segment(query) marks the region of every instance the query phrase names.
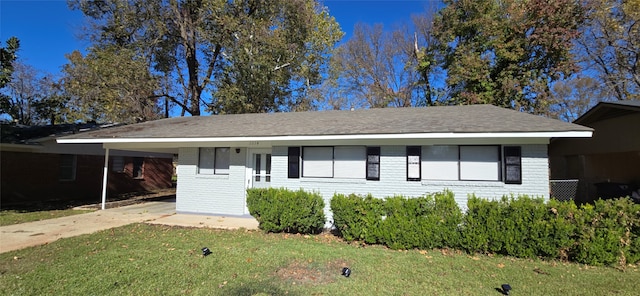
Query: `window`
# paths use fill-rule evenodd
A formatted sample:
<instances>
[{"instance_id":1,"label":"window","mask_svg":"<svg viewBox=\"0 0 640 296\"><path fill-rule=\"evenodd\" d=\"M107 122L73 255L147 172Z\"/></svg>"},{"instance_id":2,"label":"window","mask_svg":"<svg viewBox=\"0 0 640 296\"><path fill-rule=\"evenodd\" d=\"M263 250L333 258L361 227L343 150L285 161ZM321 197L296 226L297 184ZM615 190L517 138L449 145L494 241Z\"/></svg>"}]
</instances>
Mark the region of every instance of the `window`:
<instances>
[{"instance_id":1,"label":"window","mask_svg":"<svg viewBox=\"0 0 640 296\"><path fill-rule=\"evenodd\" d=\"M363 146L336 146L334 149L333 168L334 174L334 178L349 178L366 179L366 148Z\"/></svg>"},{"instance_id":2,"label":"window","mask_svg":"<svg viewBox=\"0 0 640 296\"><path fill-rule=\"evenodd\" d=\"M478 181L501 181L501 167L500 146L425 146L423 149L423 166L424 170L423 175L426 180L455 180Z\"/></svg>"},{"instance_id":3,"label":"window","mask_svg":"<svg viewBox=\"0 0 640 296\"><path fill-rule=\"evenodd\" d=\"M423 175L425 179L432 180L459 180L459 161L458 163L459 155L458 146L426 146L422 148L423 154L423 162L424 170Z\"/></svg>"},{"instance_id":4,"label":"window","mask_svg":"<svg viewBox=\"0 0 640 296\"><path fill-rule=\"evenodd\" d=\"M522 184L521 163L521 147L517 146L508 146L504 148L505 170L505 184Z\"/></svg>"},{"instance_id":5,"label":"window","mask_svg":"<svg viewBox=\"0 0 640 296\"><path fill-rule=\"evenodd\" d=\"M143 178L143 168L144 158L140 157L136 157L134 158L133 159L133 178L134 178L138 179Z\"/></svg>"},{"instance_id":6,"label":"window","mask_svg":"<svg viewBox=\"0 0 640 296\"><path fill-rule=\"evenodd\" d=\"M112 162L112 171L117 172L124 172L124 157L120 156L114 156Z\"/></svg>"},{"instance_id":7,"label":"window","mask_svg":"<svg viewBox=\"0 0 640 296\"><path fill-rule=\"evenodd\" d=\"M366 148L363 146L338 146L334 147L328 146L323 147L302 147L302 177L329 178L366 178ZM297 171L299 158L296 154L300 151L292 148L300 149L297 147L289 147L289 178L298 178Z\"/></svg>"},{"instance_id":8,"label":"window","mask_svg":"<svg viewBox=\"0 0 640 296\"><path fill-rule=\"evenodd\" d=\"M299 178L300 156L300 147L288 147L288 178Z\"/></svg>"},{"instance_id":9,"label":"window","mask_svg":"<svg viewBox=\"0 0 640 296\"><path fill-rule=\"evenodd\" d=\"M207 175L214 175L214 160L215 148L205 147L207 148L199 148L199 157L198 170L198 174Z\"/></svg>"},{"instance_id":10,"label":"window","mask_svg":"<svg viewBox=\"0 0 640 296\"><path fill-rule=\"evenodd\" d=\"M217 147L219 148L215 148L215 157L214 170L214 174L221 175L228 175L229 173L230 157L230 148L228 147Z\"/></svg>"},{"instance_id":11,"label":"window","mask_svg":"<svg viewBox=\"0 0 640 296\"><path fill-rule=\"evenodd\" d=\"M366 180L380 180L380 147L367 147L366 170Z\"/></svg>"},{"instance_id":12,"label":"window","mask_svg":"<svg viewBox=\"0 0 640 296\"><path fill-rule=\"evenodd\" d=\"M500 181L500 157L499 146L460 146L460 180L481 181Z\"/></svg>"},{"instance_id":13,"label":"window","mask_svg":"<svg viewBox=\"0 0 640 296\"><path fill-rule=\"evenodd\" d=\"M303 160L302 167L302 176L305 177L333 178L333 147L303 147L302 160Z\"/></svg>"},{"instance_id":14,"label":"window","mask_svg":"<svg viewBox=\"0 0 640 296\"><path fill-rule=\"evenodd\" d=\"M71 181L75 180L76 174L76 155L62 154L60 157L60 163L59 180L64 181Z\"/></svg>"},{"instance_id":15,"label":"window","mask_svg":"<svg viewBox=\"0 0 640 296\"><path fill-rule=\"evenodd\" d=\"M421 147L417 146L408 146L406 150L407 160L407 181L417 181L421 180Z\"/></svg>"},{"instance_id":16,"label":"window","mask_svg":"<svg viewBox=\"0 0 640 296\"><path fill-rule=\"evenodd\" d=\"M205 175L229 175L230 153L230 147L201 147L199 151L198 174Z\"/></svg>"}]
</instances>

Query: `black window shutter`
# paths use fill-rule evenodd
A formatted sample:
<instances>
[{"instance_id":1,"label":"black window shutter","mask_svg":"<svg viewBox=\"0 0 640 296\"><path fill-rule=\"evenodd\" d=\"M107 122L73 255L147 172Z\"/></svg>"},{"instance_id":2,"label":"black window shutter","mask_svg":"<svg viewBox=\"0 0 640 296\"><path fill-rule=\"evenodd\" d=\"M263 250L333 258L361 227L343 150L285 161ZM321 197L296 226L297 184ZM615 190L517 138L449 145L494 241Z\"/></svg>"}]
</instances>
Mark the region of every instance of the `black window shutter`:
<instances>
[{"instance_id":1,"label":"black window shutter","mask_svg":"<svg viewBox=\"0 0 640 296\"><path fill-rule=\"evenodd\" d=\"M366 180L374 180L376 181L380 180L380 147L367 147L366 171Z\"/></svg>"},{"instance_id":2,"label":"black window shutter","mask_svg":"<svg viewBox=\"0 0 640 296\"><path fill-rule=\"evenodd\" d=\"M522 176L521 153L521 146L505 146L504 149L505 175L505 184L522 184Z\"/></svg>"},{"instance_id":3,"label":"black window shutter","mask_svg":"<svg viewBox=\"0 0 640 296\"><path fill-rule=\"evenodd\" d=\"M299 175L300 165L300 147L288 147L288 178L299 178L300 174Z\"/></svg>"},{"instance_id":4,"label":"black window shutter","mask_svg":"<svg viewBox=\"0 0 640 296\"><path fill-rule=\"evenodd\" d=\"M407 146L407 152L406 150L407 158L407 181L421 181L421 150L422 150L420 146Z\"/></svg>"}]
</instances>

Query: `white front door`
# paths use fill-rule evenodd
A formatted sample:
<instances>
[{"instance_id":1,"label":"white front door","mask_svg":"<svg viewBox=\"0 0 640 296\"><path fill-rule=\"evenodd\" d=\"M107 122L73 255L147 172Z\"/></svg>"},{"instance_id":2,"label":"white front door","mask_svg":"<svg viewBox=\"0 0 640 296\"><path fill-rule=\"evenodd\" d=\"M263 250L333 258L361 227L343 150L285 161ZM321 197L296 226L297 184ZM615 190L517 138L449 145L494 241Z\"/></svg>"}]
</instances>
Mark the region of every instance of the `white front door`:
<instances>
[{"instance_id":1,"label":"white front door","mask_svg":"<svg viewBox=\"0 0 640 296\"><path fill-rule=\"evenodd\" d=\"M251 149L249 154L250 159L249 162L251 171L250 175L250 179L248 181L248 188L267 188L270 186L271 178L271 149Z\"/></svg>"},{"instance_id":2,"label":"white front door","mask_svg":"<svg viewBox=\"0 0 640 296\"><path fill-rule=\"evenodd\" d=\"M247 156L246 188L266 188L270 187L271 177L271 149L249 149ZM249 212L246 206L246 200L245 202L245 214L248 214Z\"/></svg>"}]
</instances>

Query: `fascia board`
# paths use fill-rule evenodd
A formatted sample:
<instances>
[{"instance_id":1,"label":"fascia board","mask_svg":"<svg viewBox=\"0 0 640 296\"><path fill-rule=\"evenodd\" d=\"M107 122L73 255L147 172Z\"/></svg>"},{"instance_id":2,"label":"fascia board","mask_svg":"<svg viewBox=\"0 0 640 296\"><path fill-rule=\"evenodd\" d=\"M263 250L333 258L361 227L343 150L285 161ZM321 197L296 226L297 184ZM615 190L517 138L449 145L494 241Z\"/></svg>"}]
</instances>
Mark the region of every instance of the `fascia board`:
<instances>
[{"instance_id":1,"label":"fascia board","mask_svg":"<svg viewBox=\"0 0 640 296\"><path fill-rule=\"evenodd\" d=\"M204 137L182 138L92 138L56 139L59 144L100 143L107 144L110 143L180 143L203 142L256 142L305 141L340 140L391 140L414 139L474 139L493 138L497 139L506 138L538 138L542 139L559 138L571 138L592 137L592 131L565 131L561 132L496 133L423 133L401 134L370 134L348 135L326 135L304 136L264 136L242 137Z\"/></svg>"}]
</instances>

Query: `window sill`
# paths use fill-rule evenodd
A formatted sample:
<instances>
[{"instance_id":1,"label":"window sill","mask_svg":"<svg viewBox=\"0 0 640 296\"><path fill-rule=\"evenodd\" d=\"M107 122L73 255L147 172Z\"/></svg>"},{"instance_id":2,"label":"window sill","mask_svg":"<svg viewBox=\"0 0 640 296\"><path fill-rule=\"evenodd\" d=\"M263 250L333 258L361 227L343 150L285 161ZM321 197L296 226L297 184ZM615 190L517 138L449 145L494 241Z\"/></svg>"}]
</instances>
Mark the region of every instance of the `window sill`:
<instances>
[{"instance_id":1,"label":"window sill","mask_svg":"<svg viewBox=\"0 0 640 296\"><path fill-rule=\"evenodd\" d=\"M363 178L362 179L358 178L317 178L304 177L300 178L301 183L302 182L325 183L337 183L364 184L368 181L367 180ZM374 182L380 182L378 181L371 181Z\"/></svg>"},{"instance_id":2,"label":"window sill","mask_svg":"<svg viewBox=\"0 0 640 296\"><path fill-rule=\"evenodd\" d=\"M449 186L453 187L455 186L459 187L462 186L485 187L492 187L499 188L504 187L505 184L501 181L475 181L453 180L422 180L421 183L424 186L437 186L444 187Z\"/></svg>"},{"instance_id":3,"label":"window sill","mask_svg":"<svg viewBox=\"0 0 640 296\"><path fill-rule=\"evenodd\" d=\"M214 175L216 174L210 175L204 175L200 174L195 176L196 179L220 179L222 180L229 179L229 175Z\"/></svg>"}]
</instances>

